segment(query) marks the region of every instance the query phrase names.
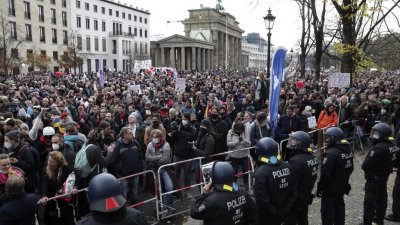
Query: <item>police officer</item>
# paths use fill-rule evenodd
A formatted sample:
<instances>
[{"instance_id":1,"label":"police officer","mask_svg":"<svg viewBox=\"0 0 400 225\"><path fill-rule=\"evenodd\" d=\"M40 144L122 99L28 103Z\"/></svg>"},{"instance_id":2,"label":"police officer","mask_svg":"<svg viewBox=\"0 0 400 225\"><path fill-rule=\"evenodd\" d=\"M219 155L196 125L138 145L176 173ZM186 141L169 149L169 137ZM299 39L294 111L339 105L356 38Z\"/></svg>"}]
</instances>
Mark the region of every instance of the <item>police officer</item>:
<instances>
[{"instance_id":1,"label":"police officer","mask_svg":"<svg viewBox=\"0 0 400 225\"><path fill-rule=\"evenodd\" d=\"M394 143L394 139L391 135L392 131L390 125L383 123L378 123L372 128L370 136L373 146L363 162L362 167L365 173L365 177L366 181L365 186L364 206L363 225L371 225L373 221L379 224L383 224L383 221L387 206L387 181L390 174L393 170L393 166L396 159L396 152L398 149Z\"/></svg>"},{"instance_id":2,"label":"police officer","mask_svg":"<svg viewBox=\"0 0 400 225\"><path fill-rule=\"evenodd\" d=\"M347 140L344 139L344 133L340 128L332 127L327 129L324 135L326 150L323 155L323 159L321 169L320 179L317 186L317 197L322 197L321 202L321 209L322 225L345 225L345 206L343 198L344 194L349 194L351 188L349 181L350 176L354 169L353 160L353 152Z\"/></svg>"},{"instance_id":3,"label":"police officer","mask_svg":"<svg viewBox=\"0 0 400 225\"><path fill-rule=\"evenodd\" d=\"M259 140L256 145L256 153L258 157L259 165L254 174L255 180L254 193L257 205L259 209L258 216L258 224L265 224L267 220L269 225L279 225L284 221L296 199L296 180L293 169L286 163L281 161L281 157L278 151L278 144L272 138L266 137Z\"/></svg>"},{"instance_id":4,"label":"police officer","mask_svg":"<svg viewBox=\"0 0 400 225\"><path fill-rule=\"evenodd\" d=\"M394 166L397 168L397 173L394 186L393 188L392 197L393 201L392 208L392 213L386 216L385 219L390 221L399 222L400 222L400 169L400 153L397 154L397 159ZM400 146L400 130L397 134L396 139L396 144L399 150Z\"/></svg>"},{"instance_id":5,"label":"police officer","mask_svg":"<svg viewBox=\"0 0 400 225\"><path fill-rule=\"evenodd\" d=\"M137 210L132 208L128 208L125 206L126 200L122 193L122 187L120 183L113 175L106 173L102 173L95 176L90 182L88 188L88 197L90 204L90 209L93 214L77 222L77 225L101 225L105 224L122 225L146 225L148 224L144 216Z\"/></svg>"},{"instance_id":6,"label":"police officer","mask_svg":"<svg viewBox=\"0 0 400 225\"><path fill-rule=\"evenodd\" d=\"M256 211L255 204L248 194L248 193L243 190L238 189L238 186L235 182L235 175L233 167L229 163L216 161L213 164L211 172L211 183L204 186L204 194L191 206L191 216L192 218L204 221L204 225L228 225L232 224L239 225L255 224L256 215L255 214Z\"/></svg>"},{"instance_id":7,"label":"police officer","mask_svg":"<svg viewBox=\"0 0 400 225\"><path fill-rule=\"evenodd\" d=\"M303 131L298 131L289 135L289 140L286 148L293 150L292 152L294 155L288 159L288 162L292 167L295 173L297 180L297 197L295 203L291 209L289 214L284 224L287 225L308 225L308 205L311 204L313 198L312 194L312 190L317 179L318 167L319 162L318 158L313 155L313 151L310 147L311 141L310 135Z\"/></svg>"}]
</instances>

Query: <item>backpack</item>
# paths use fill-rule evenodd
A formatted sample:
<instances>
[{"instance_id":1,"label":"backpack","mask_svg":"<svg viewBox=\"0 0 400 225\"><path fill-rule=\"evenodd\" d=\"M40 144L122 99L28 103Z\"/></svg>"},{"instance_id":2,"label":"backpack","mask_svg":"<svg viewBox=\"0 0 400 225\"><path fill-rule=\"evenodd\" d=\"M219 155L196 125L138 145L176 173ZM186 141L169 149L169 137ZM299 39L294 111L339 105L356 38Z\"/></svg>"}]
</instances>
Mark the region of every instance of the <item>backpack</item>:
<instances>
[{"instance_id":1,"label":"backpack","mask_svg":"<svg viewBox=\"0 0 400 225\"><path fill-rule=\"evenodd\" d=\"M41 164L39 152L38 153L37 149L31 146L27 143L25 143L21 148L19 152L20 156L25 150L33 152L32 153L34 166L34 168L36 173L38 173L41 169Z\"/></svg>"},{"instance_id":2,"label":"backpack","mask_svg":"<svg viewBox=\"0 0 400 225\"><path fill-rule=\"evenodd\" d=\"M66 144L67 149L76 152L80 150L84 144L84 141L80 139L78 135L67 135L64 140L64 144Z\"/></svg>"},{"instance_id":3,"label":"backpack","mask_svg":"<svg viewBox=\"0 0 400 225\"><path fill-rule=\"evenodd\" d=\"M88 177L94 170L97 166L97 164L94 165L93 168L91 168L87 159L87 157L86 150L90 147L95 145L92 144L88 144L90 145L83 146L82 149L80 149L76 156L75 161L74 168L77 176L84 178Z\"/></svg>"}]
</instances>

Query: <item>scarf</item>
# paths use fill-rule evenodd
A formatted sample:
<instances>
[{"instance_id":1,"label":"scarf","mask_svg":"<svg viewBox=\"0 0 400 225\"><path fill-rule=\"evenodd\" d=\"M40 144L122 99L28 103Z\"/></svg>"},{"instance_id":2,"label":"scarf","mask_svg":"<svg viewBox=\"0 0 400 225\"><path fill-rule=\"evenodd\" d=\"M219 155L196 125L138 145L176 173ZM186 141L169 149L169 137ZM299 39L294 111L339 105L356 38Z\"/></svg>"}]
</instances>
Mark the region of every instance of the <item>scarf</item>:
<instances>
[{"instance_id":1,"label":"scarf","mask_svg":"<svg viewBox=\"0 0 400 225\"><path fill-rule=\"evenodd\" d=\"M154 148L156 149L160 148L164 145L165 141L164 139L160 139L159 143L152 143Z\"/></svg>"}]
</instances>

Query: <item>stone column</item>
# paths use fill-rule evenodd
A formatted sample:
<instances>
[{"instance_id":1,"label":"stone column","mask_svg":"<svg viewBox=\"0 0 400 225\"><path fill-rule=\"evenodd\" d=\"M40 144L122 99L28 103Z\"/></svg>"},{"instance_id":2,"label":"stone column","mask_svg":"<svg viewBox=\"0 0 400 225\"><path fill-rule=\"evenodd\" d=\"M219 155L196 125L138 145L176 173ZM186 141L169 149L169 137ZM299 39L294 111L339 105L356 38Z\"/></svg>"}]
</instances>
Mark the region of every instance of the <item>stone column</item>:
<instances>
[{"instance_id":1,"label":"stone column","mask_svg":"<svg viewBox=\"0 0 400 225\"><path fill-rule=\"evenodd\" d=\"M170 67L174 67L175 65L175 48L173 47L171 47L170 52Z\"/></svg>"},{"instance_id":2,"label":"stone column","mask_svg":"<svg viewBox=\"0 0 400 225\"><path fill-rule=\"evenodd\" d=\"M239 46L239 42L240 44L241 40L240 38L236 38L236 42L235 46L236 50L237 48L235 58L236 59L236 63L238 68L240 67L240 62L241 48Z\"/></svg>"},{"instance_id":3,"label":"stone column","mask_svg":"<svg viewBox=\"0 0 400 225\"><path fill-rule=\"evenodd\" d=\"M197 52L197 64L196 68L198 72L199 71L201 70L201 48L196 48Z\"/></svg>"},{"instance_id":4,"label":"stone column","mask_svg":"<svg viewBox=\"0 0 400 225\"><path fill-rule=\"evenodd\" d=\"M208 61L210 63L208 63L210 71L211 69L212 71L215 65L213 65L214 60L213 59L214 51L210 49L208 50L209 54L209 58Z\"/></svg>"},{"instance_id":5,"label":"stone column","mask_svg":"<svg viewBox=\"0 0 400 225\"><path fill-rule=\"evenodd\" d=\"M192 57L191 58L191 62L192 66L191 69L194 70L196 69L196 48L194 47L192 47L191 52Z\"/></svg>"},{"instance_id":6,"label":"stone column","mask_svg":"<svg viewBox=\"0 0 400 225\"><path fill-rule=\"evenodd\" d=\"M185 47L181 47L181 58L180 56L181 60L181 68L179 69L183 70L186 70L186 66L185 61L186 60L185 53Z\"/></svg>"},{"instance_id":7,"label":"stone column","mask_svg":"<svg viewBox=\"0 0 400 225\"><path fill-rule=\"evenodd\" d=\"M211 64L211 69L215 68L215 67L218 63L218 58L219 36L219 32L214 30L212 32L212 41L215 46L215 51L212 52L213 57L213 61L212 59L210 66Z\"/></svg>"},{"instance_id":8,"label":"stone column","mask_svg":"<svg viewBox=\"0 0 400 225\"><path fill-rule=\"evenodd\" d=\"M201 49L201 53L202 57L201 62L201 67L202 71L205 71L206 69L206 60L205 49L203 49L205 48Z\"/></svg>"},{"instance_id":9,"label":"stone column","mask_svg":"<svg viewBox=\"0 0 400 225\"><path fill-rule=\"evenodd\" d=\"M235 57L235 53L236 49L234 47L234 41L235 37L231 36L230 35L229 42L229 55L228 60L229 58L229 65L230 63L229 67L235 69L236 67L234 57Z\"/></svg>"},{"instance_id":10,"label":"stone column","mask_svg":"<svg viewBox=\"0 0 400 225\"><path fill-rule=\"evenodd\" d=\"M161 47L161 58L160 62L161 60L161 65L159 66L166 66L165 61L165 48Z\"/></svg>"},{"instance_id":11,"label":"stone column","mask_svg":"<svg viewBox=\"0 0 400 225\"><path fill-rule=\"evenodd\" d=\"M186 68L184 69L190 70L191 68L191 53L190 55L191 48L185 48L186 64Z\"/></svg>"},{"instance_id":12,"label":"stone column","mask_svg":"<svg viewBox=\"0 0 400 225\"><path fill-rule=\"evenodd\" d=\"M158 66L160 62L158 56L159 58L159 48L155 48L154 51L154 66Z\"/></svg>"}]
</instances>

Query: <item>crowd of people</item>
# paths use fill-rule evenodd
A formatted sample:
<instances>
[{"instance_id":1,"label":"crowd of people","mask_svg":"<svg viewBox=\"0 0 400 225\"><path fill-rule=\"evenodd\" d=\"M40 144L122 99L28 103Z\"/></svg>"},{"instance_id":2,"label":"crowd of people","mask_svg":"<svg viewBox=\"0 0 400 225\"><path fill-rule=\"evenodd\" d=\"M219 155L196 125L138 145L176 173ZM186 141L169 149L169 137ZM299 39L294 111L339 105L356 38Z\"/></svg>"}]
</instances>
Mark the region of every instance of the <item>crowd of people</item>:
<instances>
[{"instance_id":1,"label":"crowd of people","mask_svg":"<svg viewBox=\"0 0 400 225\"><path fill-rule=\"evenodd\" d=\"M107 73L101 86L95 73L54 77L50 74L28 75L21 77L2 77L0 89L0 118L1 124L0 149L0 218L9 215L11 224L19 220L23 224L35 224L35 216L18 214L14 219L10 214L2 214L10 201L26 192L22 205L38 201L39 207L30 206L37 215L38 223L46 225L59 224L71 225L89 214L93 207L86 193L77 191L90 185L91 180L99 174L108 173L119 178L147 170L157 171L160 166L174 162L256 146L261 150L236 151L216 158L207 158L201 163L208 163L215 160L229 161L236 175L240 169L243 173L248 171L248 155L256 161L271 166L279 165L281 186L292 190L285 198L292 199L283 205L276 205L271 208L268 202L277 200L263 193L270 169L258 164L259 171L255 173L255 192L256 202L263 211L263 215L257 217L262 221L267 217L276 219L276 225L284 221L294 205L301 206L308 205L315 179L310 187L297 191L306 193L307 199L296 199L293 173L284 174L293 168L277 162L289 161L298 154L298 150L320 149L323 168L334 156L324 153L324 128L335 126L342 131L343 135L331 134L333 144L346 140L354 141L354 133L360 137L359 145L372 147L375 143L369 137L373 127L381 123L389 124L391 132L381 140L398 133L400 126L400 78L396 75L363 74L353 80L351 88L329 88L327 79L316 80L310 77L283 82L279 99L279 118L277 130L268 121L269 91L269 81L264 72L254 70L238 71L217 70L208 72L180 71L178 76L186 79L185 91L177 92L175 86L175 77L158 71L138 74ZM194 171L196 183L202 181L199 162L178 164L173 170L163 168L161 175L164 192L191 185L190 174ZM128 206L139 202L138 191L141 187L155 194L152 188L153 181L147 176L138 176L121 181L123 195ZM328 217L323 218L323 224L332 224L335 216L328 213L334 210L330 206L343 200L343 196L325 198L326 207L322 209ZM309 132L317 128L318 132L311 136L307 146L296 146L293 134L300 131ZM322 175L318 188L320 197L338 190L331 189L332 181ZM164 196L165 207L159 208L165 216L174 212L174 200L172 194ZM339 193L349 193L348 180L352 169L335 182L343 182ZM278 154L278 142L290 138L294 139L282 147L282 154ZM345 158L352 161L352 150L347 147L336 147L345 151ZM290 218L289 224L308 220L304 218ZM48 198L67 193L73 195L53 200ZM311 158L313 171L318 167L317 159ZM310 126L309 120L315 116L316 126ZM400 211L393 218L400 221ZM332 168L325 166L325 171L333 172ZM243 178L247 190L249 180ZM179 181L183 172L184 181ZM183 191L182 198L188 194ZM210 192L211 186L204 192ZM224 190L220 187L214 190Z\"/></svg>"}]
</instances>

